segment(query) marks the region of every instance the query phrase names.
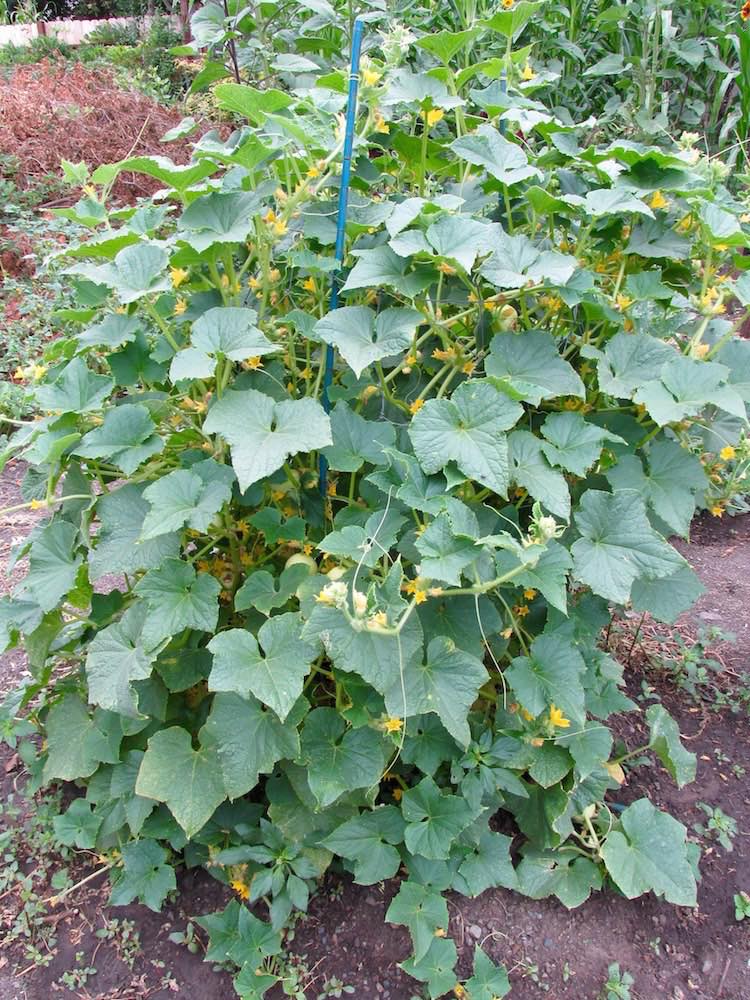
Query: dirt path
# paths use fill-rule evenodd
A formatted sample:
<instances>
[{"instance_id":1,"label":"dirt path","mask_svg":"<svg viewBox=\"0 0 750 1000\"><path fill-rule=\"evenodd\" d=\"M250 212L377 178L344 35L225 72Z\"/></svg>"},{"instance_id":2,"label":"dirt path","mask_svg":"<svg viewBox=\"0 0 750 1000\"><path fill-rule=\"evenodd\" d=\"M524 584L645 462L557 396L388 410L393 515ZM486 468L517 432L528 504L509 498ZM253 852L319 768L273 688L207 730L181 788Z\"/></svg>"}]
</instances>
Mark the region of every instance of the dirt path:
<instances>
[{"instance_id":1,"label":"dirt path","mask_svg":"<svg viewBox=\"0 0 750 1000\"><path fill-rule=\"evenodd\" d=\"M706 820L697 803L708 802L736 819L739 831L732 854L712 845L704 852L697 910L680 910L649 897L632 902L603 892L571 914L555 901L535 902L503 890L490 891L477 900L450 898L451 932L460 950L460 974L467 973L476 942L511 971L513 1000L540 998L598 1000L609 963L616 961L636 979L631 995L639 1000L744 1000L750 997L750 925L734 921L733 893L750 890L750 724L746 716L715 713L676 693L660 676L650 673L648 679L661 695L699 761L697 782L679 792L661 769L645 768L632 775L622 797L628 802L645 794L689 825ZM96 974L70 995L96 1000L183 997L187 1000L227 1000L234 995L229 978L167 938L172 931L183 930L189 917L224 906L228 893L202 871L183 873L178 903L158 915L138 906L107 910L105 887L81 891L60 921L58 949L49 966L14 980L0 954L0 1000L45 1000L58 989L60 975L74 965L77 951L90 959L97 945ZM298 924L291 946L308 987L307 1000L315 999L332 976L354 987L358 1000L410 1000L417 985L396 967L409 954L408 934L383 922L396 883L364 888L330 875L311 905L309 917ZM699 625L714 625L737 634L737 643L722 649L722 656L735 677L750 668L750 516L698 522L691 543L679 545L700 575L708 591L683 625L694 634ZM132 971L123 960L119 941L102 943L95 935L107 915L135 921L142 945ZM29 531L33 517L25 512L0 524L0 574L14 539ZM20 470L10 467L0 479L0 506L9 505L18 494ZM23 660L15 653L2 658L0 690L19 678ZM628 672L631 695L640 693L644 659L636 653ZM0 586L6 589L11 579L0 576Z\"/></svg>"}]
</instances>

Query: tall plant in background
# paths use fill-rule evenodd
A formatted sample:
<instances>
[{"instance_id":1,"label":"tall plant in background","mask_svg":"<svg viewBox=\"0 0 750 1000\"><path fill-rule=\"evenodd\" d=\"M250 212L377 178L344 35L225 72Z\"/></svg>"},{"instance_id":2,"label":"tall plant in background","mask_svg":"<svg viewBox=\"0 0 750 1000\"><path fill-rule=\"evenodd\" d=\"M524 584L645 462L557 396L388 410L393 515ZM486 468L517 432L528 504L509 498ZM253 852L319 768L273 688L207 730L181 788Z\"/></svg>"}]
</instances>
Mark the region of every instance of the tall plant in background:
<instances>
[{"instance_id":1,"label":"tall plant in background","mask_svg":"<svg viewBox=\"0 0 750 1000\"><path fill-rule=\"evenodd\" d=\"M622 669L596 642L614 607L632 606L670 623L700 594L700 583L667 537L685 533L711 488L705 470L747 455L750 345L735 336L750 298L747 278L727 275L724 254L749 245L745 208L724 186L725 169L691 146L586 141L593 128L556 115L531 97L542 81L514 40L544 5L518 2L456 30L422 35L400 24L372 34L363 64L342 307L327 310L347 75L328 55L327 31L342 52L348 28L319 3L307 22L263 53L277 86L218 83L215 100L246 122L225 141L212 132L197 142L189 165L147 155L80 174L84 195L65 215L84 227L84 239L64 251L81 294L80 332L51 346L35 396L44 418L19 426L5 453L26 459L25 503L50 515L16 553L29 556L29 575L0 607L5 642L25 644L33 678L4 705L8 728L23 714L44 737L43 749L21 748L38 784L75 780L84 790L65 815L107 861L115 904L138 899L157 909L174 886L176 865L202 865L239 895L224 911L205 917L210 961L235 963L238 995L259 997L276 982L281 929L333 863L368 885L407 871L386 919L410 928L414 952L402 965L435 998L456 986L456 947L448 936L447 888L472 896L499 885L576 907L605 885L632 898L651 890L675 905L694 906L697 857L684 826L645 799L611 808L629 766L651 750L681 786L692 779L696 764L663 706L646 710L647 746L615 749L609 719L639 709L623 692ZM105 192L120 169L158 177L164 196L127 209L109 207ZM469 996L503 995L504 975L477 949ZM327 347L336 353L330 416L321 405ZM331 469L327 496L320 497L319 456ZM489 822L499 809L515 840L499 832ZM265 903L264 923L238 900Z\"/></svg>"}]
</instances>

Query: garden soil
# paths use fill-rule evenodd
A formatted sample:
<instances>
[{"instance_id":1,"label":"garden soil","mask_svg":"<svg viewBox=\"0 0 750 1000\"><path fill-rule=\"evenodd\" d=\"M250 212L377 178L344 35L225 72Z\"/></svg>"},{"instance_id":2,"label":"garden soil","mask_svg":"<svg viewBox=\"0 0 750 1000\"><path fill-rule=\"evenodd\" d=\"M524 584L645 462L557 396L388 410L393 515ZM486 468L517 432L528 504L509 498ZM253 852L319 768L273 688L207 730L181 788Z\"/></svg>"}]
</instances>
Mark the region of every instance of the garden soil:
<instances>
[{"instance_id":1,"label":"garden soil","mask_svg":"<svg viewBox=\"0 0 750 1000\"><path fill-rule=\"evenodd\" d=\"M665 675L654 668L652 654L667 633L645 622L636 637L637 622L627 620L613 630L616 651L626 659L630 694L637 698L644 680L654 687L678 722L687 744L698 756L698 781L680 791L661 768L642 768L632 773L620 796L624 803L646 795L690 826L706 819L697 803L716 805L738 822L733 853L705 844L697 909L679 909L650 897L632 901L602 892L571 914L555 901L534 902L503 890L489 891L477 900L450 897L451 931L460 952L459 973L468 975L475 944L509 968L513 999L598 1000L610 963L617 962L634 977L633 1000L749 1000L750 991L750 921L735 922L732 895L742 889L750 892L750 724L746 715L721 714L676 692ZM0 945L0 1000L45 1000L59 994L95 1000L168 999L229 1000L234 994L229 977L168 937L184 929L190 917L224 907L230 894L201 870L182 873L178 898L159 915L139 906L106 909L107 888L94 881L65 900L49 918L57 922L59 945L47 969L14 967L20 956ZM308 972L302 979L308 1000L314 1000L333 976L353 987L357 1000L411 1000L415 984L397 966L410 952L407 932L384 922L385 911L398 886L394 880L374 887L357 887L347 878L327 876L288 946ZM696 521L691 542L679 546L697 570L708 590L682 627L684 634L695 636L698 627L714 625L737 634L737 642L720 647L729 683L740 684L740 673L750 668L750 516ZM142 947L132 970L119 958L116 947L95 937L107 914L136 921ZM0 573L13 542L29 531L38 515L23 511L8 515L0 528ZM98 972L70 994L58 979L75 964L79 951ZM0 479L0 508L19 502L22 468L15 464ZM0 768L6 789L24 783L19 760L6 747ZM10 687L23 671L22 655L14 651L4 657L0 685ZM618 732L633 746L642 745L645 728L637 716L623 719ZM14 901L0 900L0 942L4 920ZM0 577L5 590L14 580Z\"/></svg>"},{"instance_id":2,"label":"garden soil","mask_svg":"<svg viewBox=\"0 0 750 1000\"><path fill-rule=\"evenodd\" d=\"M168 156L178 163L187 162L193 145L185 139L164 144L161 140L165 133L179 124L183 117L179 107L167 107L140 93L122 90L109 70L88 68L79 62L69 66L54 60L44 60L38 63L16 66L6 80L0 74L0 157L12 157L19 167L14 179L21 189L43 184L53 177L60 178L61 159L74 163L84 161L91 165L117 162L132 155L157 154ZM124 171L116 180L112 193L116 202L132 202L163 187L161 181ZM79 194L72 191L72 197L58 199L55 204L77 200Z\"/></svg>"}]
</instances>

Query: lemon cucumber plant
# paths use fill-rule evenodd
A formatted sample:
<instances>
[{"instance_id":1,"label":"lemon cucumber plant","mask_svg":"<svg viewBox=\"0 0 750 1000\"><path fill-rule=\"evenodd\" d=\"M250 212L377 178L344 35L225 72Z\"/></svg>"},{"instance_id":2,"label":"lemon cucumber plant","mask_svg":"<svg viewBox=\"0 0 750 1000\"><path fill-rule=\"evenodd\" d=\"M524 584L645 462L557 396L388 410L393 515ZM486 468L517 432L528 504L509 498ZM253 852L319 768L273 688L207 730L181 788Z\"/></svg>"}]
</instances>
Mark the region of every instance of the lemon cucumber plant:
<instances>
[{"instance_id":1,"label":"lemon cucumber plant","mask_svg":"<svg viewBox=\"0 0 750 1000\"><path fill-rule=\"evenodd\" d=\"M414 951L402 966L436 998L457 984L444 890L475 896L496 885L577 906L603 886L631 898L650 891L677 905L695 906L697 859L682 824L643 798L619 800L629 762L648 749L614 743L609 717L642 710L624 694L622 668L597 642L614 609L629 605L670 623L698 597L701 583L667 538L685 534L710 485L705 471L743 451L750 384L750 345L736 337L750 286L725 267L728 255L749 244L743 209L723 184L724 171L689 145L656 148L624 139L599 145L521 91L523 67L503 54L508 87L500 84L497 64L463 67L471 33L441 32L415 48L410 33L395 28L363 60L341 307L328 310L347 75L330 70L284 89L222 83L215 98L244 121L227 140L209 132L184 167L153 155L78 173L85 190L70 215L82 226L81 242L66 249L81 331L49 347L48 369L33 391L43 416L18 427L4 454L25 459L24 503L47 514L16 554L28 557L28 576L0 606L5 644L24 644L33 676L5 703L6 728L24 714L44 740L24 751L37 783L76 782L81 789L59 826L69 843L96 849L111 867L113 904L139 899L156 910L175 886L175 865L200 865L236 890L237 900L202 921L211 936L207 959L235 964L238 995L257 998L275 983L281 929L331 865L343 866L361 885L404 876L386 919L409 928ZM663 706L647 708L648 746L680 786L692 779L696 764ZM109 208L107 190L120 169L158 177L164 190L134 208ZM503 995L504 976L479 949L465 992L473 998ZM503 11L485 25L504 53L516 30ZM321 403L328 345L336 350L329 414ZM321 455L329 467L326 497L318 489Z\"/></svg>"}]
</instances>

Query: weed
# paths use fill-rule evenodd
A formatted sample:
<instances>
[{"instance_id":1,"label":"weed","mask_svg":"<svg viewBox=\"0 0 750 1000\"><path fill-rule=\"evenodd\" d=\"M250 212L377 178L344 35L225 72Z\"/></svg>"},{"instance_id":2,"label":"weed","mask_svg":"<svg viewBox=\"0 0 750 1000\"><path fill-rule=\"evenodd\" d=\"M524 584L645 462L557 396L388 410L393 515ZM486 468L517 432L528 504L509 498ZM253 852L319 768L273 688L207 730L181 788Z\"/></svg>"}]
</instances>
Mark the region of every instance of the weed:
<instances>
[{"instance_id":1,"label":"weed","mask_svg":"<svg viewBox=\"0 0 750 1000\"><path fill-rule=\"evenodd\" d=\"M634 980L630 973L626 971L621 971L618 963L614 962L608 968L608 978L600 994L600 1000L631 1000L631 995L630 988L633 984Z\"/></svg>"},{"instance_id":2,"label":"weed","mask_svg":"<svg viewBox=\"0 0 750 1000\"><path fill-rule=\"evenodd\" d=\"M694 824L695 831L705 837L717 840L728 853L733 851L733 840L736 836L738 831L736 820L724 813L720 807L711 805L701 801L698 806L708 817L708 824Z\"/></svg>"},{"instance_id":3,"label":"weed","mask_svg":"<svg viewBox=\"0 0 750 1000\"><path fill-rule=\"evenodd\" d=\"M750 895L743 890L733 896L735 911L735 920L740 921L746 919L750 919Z\"/></svg>"}]
</instances>

